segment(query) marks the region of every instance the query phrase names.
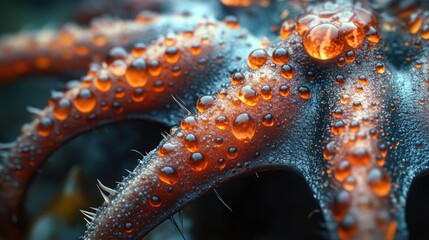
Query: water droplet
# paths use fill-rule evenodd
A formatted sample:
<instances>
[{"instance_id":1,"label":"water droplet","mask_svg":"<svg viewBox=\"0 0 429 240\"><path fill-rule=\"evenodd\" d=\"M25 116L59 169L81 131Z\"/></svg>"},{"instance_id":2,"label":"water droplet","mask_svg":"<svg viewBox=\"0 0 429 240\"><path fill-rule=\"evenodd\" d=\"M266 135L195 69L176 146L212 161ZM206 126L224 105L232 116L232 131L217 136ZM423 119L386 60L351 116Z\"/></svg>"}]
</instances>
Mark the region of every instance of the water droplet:
<instances>
[{"instance_id":1,"label":"water droplet","mask_svg":"<svg viewBox=\"0 0 429 240\"><path fill-rule=\"evenodd\" d=\"M65 120L69 116L71 109L71 104L69 100L64 98L62 98L55 106L53 112L55 118L61 121Z\"/></svg>"},{"instance_id":2,"label":"water droplet","mask_svg":"<svg viewBox=\"0 0 429 240\"><path fill-rule=\"evenodd\" d=\"M272 54L272 58L273 62L277 64L278 65L282 65L286 64L289 60L290 59L290 55L288 51L284 48L280 47L275 49Z\"/></svg>"},{"instance_id":3,"label":"water droplet","mask_svg":"<svg viewBox=\"0 0 429 240\"><path fill-rule=\"evenodd\" d=\"M235 147L230 147L227 152L227 157L230 159L234 159L238 157L238 149Z\"/></svg>"},{"instance_id":4,"label":"water droplet","mask_svg":"<svg viewBox=\"0 0 429 240\"><path fill-rule=\"evenodd\" d=\"M188 164L192 170L197 171L201 171L205 169L207 167L208 163L207 159L202 154L198 152L193 152L195 153L192 153L188 160Z\"/></svg>"},{"instance_id":5,"label":"water droplet","mask_svg":"<svg viewBox=\"0 0 429 240\"><path fill-rule=\"evenodd\" d=\"M202 50L201 45L200 43L194 43L195 44L192 44L191 48L190 48L192 56L193 55L198 55L200 54Z\"/></svg>"},{"instance_id":6,"label":"water droplet","mask_svg":"<svg viewBox=\"0 0 429 240\"><path fill-rule=\"evenodd\" d=\"M342 160L336 167L334 171L334 175L337 181L342 182L350 175L351 171L351 166L350 162L346 160Z\"/></svg>"},{"instance_id":7,"label":"water droplet","mask_svg":"<svg viewBox=\"0 0 429 240\"><path fill-rule=\"evenodd\" d=\"M229 124L229 122L226 116L225 116L222 115L217 118L216 117L215 123L218 128L222 130L226 130L228 128Z\"/></svg>"},{"instance_id":8,"label":"water droplet","mask_svg":"<svg viewBox=\"0 0 429 240\"><path fill-rule=\"evenodd\" d=\"M158 155L161 157L165 156L172 152L176 149L176 146L174 144L170 143L166 143L162 145L158 152Z\"/></svg>"},{"instance_id":9,"label":"water droplet","mask_svg":"<svg viewBox=\"0 0 429 240\"><path fill-rule=\"evenodd\" d=\"M302 86L298 88L298 92L300 97L305 100L307 100L311 98L312 96L312 94L309 88L305 86Z\"/></svg>"},{"instance_id":10,"label":"water droplet","mask_svg":"<svg viewBox=\"0 0 429 240\"><path fill-rule=\"evenodd\" d=\"M267 127L270 127L274 125L275 121L274 116L271 114L266 114L262 119L262 124Z\"/></svg>"},{"instance_id":11,"label":"water droplet","mask_svg":"<svg viewBox=\"0 0 429 240\"><path fill-rule=\"evenodd\" d=\"M347 213L349 209L351 204L352 198L351 194L347 191L341 190L341 191L337 193L334 199L332 206L332 212L334 217L336 221L340 221L344 218Z\"/></svg>"},{"instance_id":12,"label":"water droplet","mask_svg":"<svg viewBox=\"0 0 429 240\"><path fill-rule=\"evenodd\" d=\"M122 60L116 60L111 64L109 65L109 69L114 76L118 77L123 76L126 72L127 68L127 64Z\"/></svg>"},{"instance_id":13,"label":"water droplet","mask_svg":"<svg viewBox=\"0 0 429 240\"><path fill-rule=\"evenodd\" d=\"M238 95L238 98L244 103L250 106L254 106L257 104L258 100L258 95L256 91L249 85L247 85L242 88L241 89Z\"/></svg>"},{"instance_id":14,"label":"water droplet","mask_svg":"<svg viewBox=\"0 0 429 240\"><path fill-rule=\"evenodd\" d=\"M81 89L76 98L74 102L74 106L75 106L77 110L83 113L87 113L92 111L95 107L97 102L95 97L91 91L91 90L84 88L85 89Z\"/></svg>"},{"instance_id":15,"label":"water droplet","mask_svg":"<svg viewBox=\"0 0 429 240\"><path fill-rule=\"evenodd\" d=\"M173 167L169 166L164 166L158 173L158 178L163 182L169 185L173 185L177 183L179 177L177 172Z\"/></svg>"},{"instance_id":16,"label":"water droplet","mask_svg":"<svg viewBox=\"0 0 429 240\"><path fill-rule=\"evenodd\" d=\"M279 89L279 91L280 95L284 97L288 96L290 92L290 88L286 85L281 85Z\"/></svg>"},{"instance_id":17,"label":"water droplet","mask_svg":"<svg viewBox=\"0 0 429 240\"><path fill-rule=\"evenodd\" d=\"M153 196L149 199L149 203L151 206L156 208L161 206L162 202L160 198L157 196Z\"/></svg>"},{"instance_id":18,"label":"water droplet","mask_svg":"<svg viewBox=\"0 0 429 240\"><path fill-rule=\"evenodd\" d=\"M162 67L159 61L155 60L153 60L149 62L148 69L149 73L151 76L155 76L155 77L160 75L162 71Z\"/></svg>"},{"instance_id":19,"label":"water droplet","mask_svg":"<svg viewBox=\"0 0 429 240\"><path fill-rule=\"evenodd\" d=\"M145 96L145 92L143 88L135 88L132 94L132 100L135 102L142 102L144 100Z\"/></svg>"},{"instance_id":20,"label":"water droplet","mask_svg":"<svg viewBox=\"0 0 429 240\"><path fill-rule=\"evenodd\" d=\"M248 63L249 67L253 69L257 69L264 65L268 58L268 56L267 52L263 49L256 49L251 52L248 57Z\"/></svg>"},{"instance_id":21,"label":"water droplet","mask_svg":"<svg viewBox=\"0 0 429 240\"><path fill-rule=\"evenodd\" d=\"M54 127L54 123L52 119L48 117L42 117L39 121L38 126L37 124L37 129L38 133L41 137L45 137L49 136L52 132Z\"/></svg>"},{"instance_id":22,"label":"water droplet","mask_svg":"<svg viewBox=\"0 0 429 240\"><path fill-rule=\"evenodd\" d=\"M287 64L283 64L281 68L281 72L280 72L282 77L289 80L293 78L294 74L294 68Z\"/></svg>"},{"instance_id":23,"label":"water droplet","mask_svg":"<svg viewBox=\"0 0 429 240\"><path fill-rule=\"evenodd\" d=\"M199 146L197 137L193 134L189 134L185 137L184 141L184 145L186 149L190 152L196 152L198 150Z\"/></svg>"},{"instance_id":24,"label":"water droplet","mask_svg":"<svg viewBox=\"0 0 429 240\"><path fill-rule=\"evenodd\" d=\"M385 196L390 192L391 188L390 180L387 174L384 170L377 168L373 168L369 171L367 179L369 185L373 192L379 196Z\"/></svg>"},{"instance_id":25,"label":"water droplet","mask_svg":"<svg viewBox=\"0 0 429 240\"><path fill-rule=\"evenodd\" d=\"M357 227L358 224L356 218L350 213L349 213L344 216L343 221L341 221L338 225L338 234L340 239L352 239L352 237L356 234L358 226Z\"/></svg>"},{"instance_id":26,"label":"water droplet","mask_svg":"<svg viewBox=\"0 0 429 240\"><path fill-rule=\"evenodd\" d=\"M180 58L180 53L177 47L168 47L164 54L165 60L169 63L173 64L177 62Z\"/></svg>"},{"instance_id":27,"label":"water droplet","mask_svg":"<svg viewBox=\"0 0 429 240\"><path fill-rule=\"evenodd\" d=\"M245 77L242 73L238 72L237 72L231 75L231 81L233 85L238 85L243 83L245 79Z\"/></svg>"},{"instance_id":28,"label":"water droplet","mask_svg":"<svg viewBox=\"0 0 429 240\"><path fill-rule=\"evenodd\" d=\"M342 37L340 32L338 28L332 24L327 23L325 24L321 24L311 29L304 37L303 42L304 49L307 53L307 54L316 59L323 60L327 60L332 59L340 55L343 50L344 46L344 42L342 41Z\"/></svg>"},{"instance_id":29,"label":"water droplet","mask_svg":"<svg viewBox=\"0 0 429 240\"><path fill-rule=\"evenodd\" d=\"M281 40L285 40L291 33L295 27L295 23L293 21L289 20L283 22L280 28L280 38Z\"/></svg>"},{"instance_id":30,"label":"water droplet","mask_svg":"<svg viewBox=\"0 0 429 240\"><path fill-rule=\"evenodd\" d=\"M190 116L186 116L183 120L182 118L181 124L181 128L185 130L192 130L196 128L198 124L198 123L195 117L191 115L188 115Z\"/></svg>"},{"instance_id":31,"label":"water droplet","mask_svg":"<svg viewBox=\"0 0 429 240\"><path fill-rule=\"evenodd\" d=\"M345 123L342 121L336 121L332 127L332 133L335 135L339 135L344 131L345 127Z\"/></svg>"},{"instance_id":32,"label":"water droplet","mask_svg":"<svg viewBox=\"0 0 429 240\"><path fill-rule=\"evenodd\" d=\"M132 87L141 87L145 86L148 78L148 75L146 61L140 58L136 58L130 65L126 71L126 80L128 84Z\"/></svg>"},{"instance_id":33,"label":"water droplet","mask_svg":"<svg viewBox=\"0 0 429 240\"><path fill-rule=\"evenodd\" d=\"M143 43L140 42L135 44L134 45L132 49L132 53L133 57L137 58L143 55L143 54L146 50L146 45Z\"/></svg>"},{"instance_id":34,"label":"water droplet","mask_svg":"<svg viewBox=\"0 0 429 240\"><path fill-rule=\"evenodd\" d=\"M253 137L255 133L256 127L255 121L253 119L249 114L245 113L238 115L234 120L231 127L233 135L239 140L246 142L249 142Z\"/></svg>"},{"instance_id":35,"label":"water droplet","mask_svg":"<svg viewBox=\"0 0 429 240\"><path fill-rule=\"evenodd\" d=\"M264 100L268 100L272 98L272 91L270 86L266 85L264 85L261 89L261 95Z\"/></svg>"},{"instance_id":36,"label":"water droplet","mask_svg":"<svg viewBox=\"0 0 429 240\"><path fill-rule=\"evenodd\" d=\"M385 67L383 63L377 63L376 66L376 72L380 74L383 74L385 71Z\"/></svg>"},{"instance_id":37,"label":"water droplet","mask_svg":"<svg viewBox=\"0 0 429 240\"><path fill-rule=\"evenodd\" d=\"M223 21L225 25L227 25L229 28L234 29L238 29L240 27L240 23L237 17L233 16L226 16Z\"/></svg>"},{"instance_id":38,"label":"water droplet","mask_svg":"<svg viewBox=\"0 0 429 240\"><path fill-rule=\"evenodd\" d=\"M366 165L370 163L370 155L366 149L362 147L357 147L357 148L353 150L349 157L350 163L354 165Z\"/></svg>"},{"instance_id":39,"label":"water droplet","mask_svg":"<svg viewBox=\"0 0 429 240\"><path fill-rule=\"evenodd\" d=\"M196 104L197 110L201 113L210 108L214 102L214 98L212 96L206 95L208 96L203 96L200 98L198 100Z\"/></svg>"},{"instance_id":40,"label":"water droplet","mask_svg":"<svg viewBox=\"0 0 429 240\"><path fill-rule=\"evenodd\" d=\"M106 92L110 90L111 86L112 85L111 80L107 72L101 72L98 77L97 77L95 81L95 85L98 90L102 92Z\"/></svg>"}]
</instances>

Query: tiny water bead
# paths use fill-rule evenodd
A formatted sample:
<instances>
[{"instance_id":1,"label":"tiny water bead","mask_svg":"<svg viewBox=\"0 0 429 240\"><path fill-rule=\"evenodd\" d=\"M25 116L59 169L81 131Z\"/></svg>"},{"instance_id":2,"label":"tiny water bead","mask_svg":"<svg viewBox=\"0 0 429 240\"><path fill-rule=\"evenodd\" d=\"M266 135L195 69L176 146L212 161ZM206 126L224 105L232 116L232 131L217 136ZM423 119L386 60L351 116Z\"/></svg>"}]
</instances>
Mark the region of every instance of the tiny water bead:
<instances>
[{"instance_id":1,"label":"tiny water bead","mask_svg":"<svg viewBox=\"0 0 429 240\"><path fill-rule=\"evenodd\" d=\"M71 103L68 99L64 98L62 98L55 106L53 111L54 117L58 120L62 121L68 118L69 115L71 110Z\"/></svg>"},{"instance_id":2,"label":"tiny water bead","mask_svg":"<svg viewBox=\"0 0 429 240\"><path fill-rule=\"evenodd\" d=\"M248 64L251 69L257 69L264 65L267 60L268 60L268 56L267 52L263 49L256 49L251 52L248 57Z\"/></svg>"},{"instance_id":3,"label":"tiny water bead","mask_svg":"<svg viewBox=\"0 0 429 240\"><path fill-rule=\"evenodd\" d=\"M174 144L170 143L166 143L162 145L158 152L158 155L161 157L165 156L172 152L176 149L176 146Z\"/></svg>"},{"instance_id":4,"label":"tiny water bead","mask_svg":"<svg viewBox=\"0 0 429 240\"><path fill-rule=\"evenodd\" d=\"M231 75L231 81L233 85L238 85L244 82L245 78L245 77L242 73L238 72L237 72Z\"/></svg>"},{"instance_id":5,"label":"tiny water bead","mask_svg":"<svg viewBox=\"0 0 429 240\"><path fill-rule=\"evenodd\" d=\"M244 103L250 106L254 106L257 104L258 100L258 93L249 85L245 85L241 90L238 95L238 98Z\"/></svg>"},{"instance_id":6,"label":"tiny water bead","mask_svg":"<svg viewBox=\"0 0 429 240\"><path fill-rule=\"evenodd\" d=\"M173 64L177 62L180 58L180 52L178 48L176 47L170 47L168 48L167 48L164 54L164 57L167 63Z\"/></svg>"},{"instance_id":7,"label":"tiny water bead","mask_svg":"<svg viewBox=\"0 0 429 240\"><path fill-rule=\"evenodd\" d=\"M201 113L210 108L214 102L214 100L215 100L213 96L207 95L208 96L203 96L200 98L198 100L196 104L197 110Z\"/></svg>"},{"instance_id":8,"label":"tiny water bead","mask_svg":"<svg viewBox=\"0 0 429 240\"><path fill-rule=\"evenodd\" d=\"M216 126L220 129L222 130L226 130L228 128L229 124L228 118L226 116L220 115L222 116L217 117L215 121Z\"/></svg>"},{"instance_id":9,"label":"tiny water bead","mask_svg":"<svg viewBox=\"0 0 429 240\"><path fill-rule=\"evenodd\" d=\"M208 165L208 161L202 154L198 152L193 152L195 153L192 153L188 160L188 164L192 170L196 171L200 171L204 170L207 166Z\"/></svg>"},{"instance_id":10,"label":"tiny water bead","mask_svg":"<svg viewBox=\"0 0 429 240\"><path fill-rule=\"evenodd\" d=\"M282 77L284 77L284 78L289 80L293 78L294 74L294 68L291 66L287 64L283 64L285 65L282 65L281 70L280 72Z\"/></svg>"},{"instance_id":11,"label":"tiny water bead","mask_svg":"<svg viewBox=\"0 0 429 240\"><path fill-rule=\"evenodd\" d=\"M98 77L97 77L95 81L95 85L98 90L102 92L106 92L110 90L112 83L112 82L108 74L109 73L103 72L101 73L100 73Z\"/></svg>"},{"instance_id":12,"label":"tiny water bead","mask_svg":"<svg viewBox=\"0 0 429 240\"><path fill-rule=\"evenodd\" d=\"M141 87L145 86L148 78L147 66L146 61L140 58L138 58L133 61L128 68L125 75L127 83L132 87Z\"/></svg>"},{"instance_id":13,"label":"tiny water bead","mask_svg":"<svg viewBox=\"0 0 429 240\"><path fill-rule=\"evenodd\" d=\"M275 64L282 65L286 64L289 60L290 59L290 55L288 51L284 48L280 47L275 49L272 54L272 59Z\"/></svg>"},{"instance_id":14,"label":"tiny water bead","mask_svg":"<svg viewBox=\"0 0 429 240\"><path fill-rule=\"evenodd\" d=\"M123 228L124 233L129 234L133 233L133 224L131 223L126 223L124 229Z\"/></svg>"},{"instance_id":15,"label":"tiny water bead","mask_svg":"<svg viewBox=\"0 0 429 240\"><path fill-rule=\"evenodd\" d=\"M183 120L182 118L181 124L181 128L184 130L192 130L197 127L198 123L195 117L191 115L188 116L186 116Z\"/></svg>"},{"instance_id":16,"label":"tiny water bead","mask_svg":"<svg viewBox=\"0 0 429 240\"><path fill-rule=\"evenodd\" d=\"M237 139L242 141L245 142L249 142L253 137L255 133L256 128L256 124L252 117L248 114L246 113L242 113L235 118L232 124L232 125L231 129L233 134Z\"/></svg>"},{"instance_id":17,"label":"tiny water bead","mask_svg":"<svg viewBox=\"0 0 429 240\"><path fill-rule=\"evenodd\" d=\"M162 204L162 203L161 199L157 196L152 196L149 200L150 207L151 206L157 208L161 206Z\"/></svg>"},{"instance_id":18,"label":"tiny water bead","mask_svg":"<svg viewBox=\"0 0 429 240\"><path fill-rule=\"evenodd\" d=\"M198 150L199 146L197 137L193 134L189 134L185 137L184 141L184 145L186 149L190 152L196 152Z\"/></svg>"},{"instance_id":19,"label":"tiny water bead","mask_svg":"<svg viewBox=\"0 0 429 240\"><path fill-rule=\"evenodd\" d=\"M88 113L92 111L95 107L97 102L95 97L91 90L84 88L85 89L81 89L76 98L74 102L74 106L75 106L77 110L83 113Z\"/></svg>"},{"instance_id":20,"label":"tiny water bead","mask_svg":"<svg viewBox=\"0 0 429 240\"><path fill-rule=\"evenodd\" d=\"M306 86L302 86L298 88L298 92L300 97L305 100L307 100L311 98L312 96L311 90Z\"/></svg>"},{"instance_id":21,"label":"tiny water bead","mask_svg":"<svg viewBox=\"0 0 429 240\"><path fill-rule=\"evenodd\" d=\"M158 178L163 182L169 185L173 185L177 183L179 176L177 172L173 167L169 166L164 166L158 173Z\"/></svg>"},{"instance_id":22,"label":"tiny water bead","mask_svg":"<svg viewBox=\"0 0 429 240\"><path fill-rule=\"evenodd\" d=\"M38 134L42 137L46 137L50 135L52 132L54 127L54 123L52 119L48 117L44 117L40 119L38 124L37 127Z\"/></svg>"},{"instance_id":23,"label":"tiny water bead","mask_svg":"<svg viewBox=\"0 0 429 240\"><path fill-rule=\"evenodd\" d=\"M387 174L381 169L377 168L373 168L369 171L367 179L369 185L374 193L379 196L385 196L390 192L391 188L390 180Z\"/></svg>"},{"instance_id":24,"label":"tiny water bead","mask_svg":"<svg viewBox=\"0 0 429 240\"><path fill-rule=\"evenodd\" d=\"M262 119L262 124L267 127L270 127L274 125L275 121L274 116L271 114L266 114Z\"/></svg>"}]
</instances>

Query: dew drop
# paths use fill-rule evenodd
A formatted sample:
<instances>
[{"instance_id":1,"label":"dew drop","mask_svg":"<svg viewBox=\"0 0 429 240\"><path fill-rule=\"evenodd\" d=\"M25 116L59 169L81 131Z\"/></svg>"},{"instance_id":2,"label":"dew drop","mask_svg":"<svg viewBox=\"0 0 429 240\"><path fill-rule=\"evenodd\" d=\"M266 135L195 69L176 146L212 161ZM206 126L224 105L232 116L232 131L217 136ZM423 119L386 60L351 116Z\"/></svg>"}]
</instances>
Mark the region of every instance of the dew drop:
<instances>
[{"instance_id":1,"label":"dew drop","mask_svg":"<svg viewBox=\"0 0 429 240\"><path fill-rule=\"evenodd\" d=\"M272 98L272 91L270 86L266 85L264 85L261 89L261 95L264 100L268 100Z\"/></svg>"},{"instance_id":2,"label":"dew drop","mask_svg":"<svg viewBox=\"0 0 429 240\"><path fill-rule=\"evenodd\" d=\"M369 171L367 179L368 183L368 184L373 192L377 195L380 196L385 196L390 192L391 188L390 180L386 172L378 168L373 168Z\"/></svg>"},{"instance_id":3,"label":"dew drop","mask_svg":"<svg viewBox=\"0 0 429 240\"><path fill-rule=\"evenodd\" d=\"M227 151L227 157L230 159L234 159L238 157L238 149L235 147L230 147Z\"/></svg>"},{"instance_id":4,"label":"dew drop","mask_svg":"<svg viewBox=\"0 0 429 240\"><path fill-rule=\"evenodd\" d=\"M146 61L140 58L136 58L130 65L127 69L125 75L127 83L132 87L141 87L145 86L148 78L148 75Z\"/></svg>"},{"instance_id":5,"label":"dew drop","mask_svg":"<svg viewBox=\"0 0 429 240\"><path fill-rule=\"evenodd\" d=\"M184 141L184 145L186 149L190 152L196 152L198 150L199 146L197 137L193 134L189 134L185 137Z\"/></svg>"},{"instance_id":6,"label":"dew drop","mask_svg":"<svg viewBox=\"0 0 429 240\"><path fill-rule=\"evenodd\" d=\"M289 80L293 78L294 74L294 68L287 64L283 64L285 65L282 65L281 70L280 72L282 77Z\"/></svg>"},{"instance_id":7,"label":"dew drop","mask_svg":"<svg viewBox=\"0 0 429 240\"><path fill-rule=\"evenodd\" d=\"M275 49L272 54L272 58L273 62L279 65L283 65L287 63L289 61L290 57L290 55L288 51L284 48L280 47Z\"/></svg>"},{"instance_id":8,"label":"dew drop","mask_svg":"<svg viewBox=\"0 0 429 240\"><path fill-rule=\"evenodd\" d=\"M169 166L164 166L158 173L158 178L163 182L169 185L173 185L177 183L179 177L177 172L173 167Z\"/></svg>"},{"instance_id":9,"label":"dew drop","mask_svg":"<svg viewBox=\"0 0 429 240\"><path fill-rule=\"evenodd\" d=\"M41 137L45 137L49 136L52 132L54 127L54 123L52 119L48 117L42 117L39 121L38 126L37 124L37 129L38 133Z\"/></svg>"},{"instance_id":10,"label":"dew drop","mask_svg":"<svg viewBox=\"0 0 429 240\"><path fill-rule=\"evenodd\" d=\"M256 91L249 85L247 85L242 88L241 89L238 95L238 98L244 103L250 106L254 106L257 104L258 100L258 95Z\"/></svg>"},{"instance_id":11,"label":"dew drop","mask_svg":"<svg viewBox=\"0 0 429 240\"><path fill-rule=\"evenodd\" d=\"M228 118L226 116L220 115L222 116L217 117L215 121L216 126L220 129L222 130L226 130L228 128L229 124Z\"/></svg>"},{"instance_id":12,"label":"dew drop","mask_svg":"<svg viewBox=\"0 0 429 240\"><path fill-rule=\"evenodd\" d=\"M214 97L207 95L208 96L203 96L200 98L198 100L196 104L197 110L201 113L210 108L214 102Z\"/></svg>"},{"instance_id":13,"label":"dew drop","mask_svg":"<svg viewBox=\"0 0 429 240\"><path fill-rule=\"evenodd\" d=\"M337 27L332 24L325 23L327 24L321 24L311 29L305 36L303 42L304 49L307 53L307 54L316 59L323 60L327 60L332 59L340 55L343 50L344 46L344 42L342 41L342 37L340 31Z\"/></svg>"},{"instance_id":14,"label":"dew drop","mask_svg":"<svg viewBox=\"0 0 429 240\"><path fill-rule=\"evenodd\" d=\"M311 98L312 96L312 94L309 88L305 86L302 86L298 88L298 92L300 97L305 100L307 100Z\"/></svg>"},{"instance_id":15,"label":"dew drop","mask_svg":"<svg viewBox=\"0 0 429 240\"><path fill-rule=\"evenodd\" d=\"M256 49L251 52L248 57L248 63L249 67L253 69L257 69L264 65L268 58L268 56L267 52L263 49Z\"/></svg>"},{"instance_id":16,"label":"dew drop","mask_svg":"<svg viewBox=\"0 0 429 240\"><path fill-rule=\"evenodd\" d=\"M162 202L160 198L157 196L153 196L149 199L149 203L151 206L156 208L161 206Z\"/></svg>"},{"instance_id":17,"label":"dew drop","mask_svg":"<svg viewBox=\"0 0 429 240\"><path fill-rule=\"evenodd\" d=\"M69 116L71 109L71 104L69 100L64 98L62 98L55 106L53 112L55 118L61 121L65 120Z\"/></svg>"},{"instance_id":18,"label":"dew drop","mask_svg":"<svg viewBox=\"0 0 429 240\"><path fill-rule=\"evenodd\" d=\"M270 127L274 125L275 121L274 116L271 114L267 114L263 116L262 120L262 124L267 127Z\"/></svg>"},{"instance_id":19,"label":"dew drop","mask_svg":"<svg viewBox=\"0 0 429 240\"><path fill-rule=\"evenodd\" d=\"M191 169L195 171L201 171L205 169L207 167L208 163L207 159L202 154L198 152L193 152L195 153L192 153L188 160L188 164Z\"/></svg>"},{"instance_id":20,"label":"dew drop","mask_svg":"<svg viewBox=\"0 0 429 240\"><path fill-rule=\"evenodd\" d=\"M85 89L81 89L76 98L74 102L74 106L75 106L77 110L83 113L87 113L92 111L95 107L97 102L95 97L91 90L84 88Z\"/></svg>"},{"instance_id":21,"label":"dew drop","mask_svg":"<svg viewBox=\"0 0 429 240\"><path fill-rule=\"evenodd\" d=\"M165 51L164 56L165 60L169 63L173 64L177 62L180 58L180 53L177 47L170 47Z\"/></svg>"},{"instance_id":22,"label":"dew drop","mask_svg":"<svg viewBox=\"0 0 429 240\"><path fill-rule=\"evenodd\" d=\"M196 128L198 124L198 123L195 117L191 115L188 115L190 116L186 116L183 120L182 118L181 124L181 128L185 130L192 130Z\"/></svg>"},{"instance_id":23,"label":"dew drop","mask_svg":"<svg viewBox=\"0 0 429 240\"><path fill-rule=\"evenodd\" d=\"M235 118L232 124L232 125L231 129L233 134L237 139L245 142L249 142L253 137L255 133L256 127L255 121L253 119L250 115L246 113L242 113Z\"/></svg>"}]
</instances>

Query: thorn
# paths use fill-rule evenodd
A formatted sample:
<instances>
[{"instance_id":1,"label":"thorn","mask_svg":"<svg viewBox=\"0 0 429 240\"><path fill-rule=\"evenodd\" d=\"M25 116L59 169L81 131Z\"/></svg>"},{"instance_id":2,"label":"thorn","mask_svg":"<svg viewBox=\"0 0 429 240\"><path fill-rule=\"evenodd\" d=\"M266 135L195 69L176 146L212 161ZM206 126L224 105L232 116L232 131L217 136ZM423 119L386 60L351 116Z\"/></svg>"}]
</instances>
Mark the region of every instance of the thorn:
<instances>
[{"instance_id":1,"label":"thorn","mask_svg":"<svg viewBox=\"0 0 429 240\"><path fill-rule=\"evenodd\" d=\"M171 93L171 95L173 99L179 106L181 108L189 114L187 115L191 115L191 111L187 109L186 105L181 99L177 97L177 98L173 95Z\"/></svg>"},{"instance_id":2,"label":"thorn","mask_svg":"<svg viewBox=\"0 0 429 240\"><path fill-rule=\"evenodd\" d=\"M98 184L101 189L107 192L111 195L115 195L116 193L117 192L113 189L106 186L102 184L100 180L97 179Z\"/></svg>"},{"instance_id":3,"label":"thorn","mask_svg":"<svg viewBox=\"0 0 429 240\"><path fill-rule=\"evenodd\" d=\"M27 106L26 109L29 113L39 116L43 114L42 113L43 111L41 109L29 106Z\"/></svg>"},{"instance_id":4,"label":"thorn","mask_svg":"<svg viewBox=\"0 0 429 240\"><path fill-rule=\"evenodd\" d=\"M217 189L213 189L214 192L217 197L226 208L228 208L232 213L232 210L224 201L220 195L216 190Z\"/></svg>"},{"instance_id":5,"label":"thorn","mask_svg":"<svg viewBox=\"0 0 429 240\"><path fill-rule=\"evenodd\" d=\"M135 149L130 149L130 151L134 152L140 155L142 158L142 160L141 158L142 161L145 156L139 151Z\"/></svg>"},{"instance_id":6,"label":"thorn","mask_svg":"<svg viewBox=\"0 0 429 240\"><path fill-rule=\"evenodd\" d=\"M102 191L98 185L96 185L100 192L100 193L102 196L104 200L107 204L110 204L110 198L109 200L108 196L105 195L103 191Z\"/></svg>"},{"instance_id":7,"label":"thorn","mask_svg":"<svg viewBox=\"0 0 429 240\"><path fill-rule=\"evenodd\" d=\"M174 217L172 215L170 218L170 221L174 227L180 234L182 236L183 240L187 240L186 239L182 231L178 226L178 225Z\"/></svg>"},{"instance_id":8,"label":"thorn","mask_svg":"<svg viewBox=\"0 0 429 240\"><path fill-rule=\"evenodd\" d=\"M88 223L86 224L91 224L91 221L90 221L84 217L83 219Z\"/></svg>"},{"instance_id":9,"label":"thorn","mask_svg":"<svg viewBox=\"0 0 429 240\"><path fill-rule=\"evenodd\" d=\"M98 212L99 209L94 207L90 207L91 209L97 212Z\"/></svg>"},{"instance_id":10,"label":"thorn","mask_svg":"<svg viewBox=\"0 0 429 240\"><path fill-rule=\"evenodd\" d=\"M258 173L255 173L256 177L259 178L259 177Z\"/></svg>"},{"instance_id":11,"label":"thorn","mask_svg":"<svg viewBox=\"0 0 429 240\"><path fill-rule=\"evenodd\" d=\"M15 141L7 143L0 143L0 149L10 149L16 147L17 145Z\"/></svg>"},{"instance_id":12,"label":"thorn","mask_svg":"<svg viewBox=\"0 0 429 240\"><path fill-rule=\"evenodd\" d=\"M81 210L80 211L85 217L89 218L90 221L93 221L95 216L95 213L89 212L90 211Z\"/></svg>"},{"instance_id":13,"label":"thorn","mask_svg":"<svg viewBox=\"0 0 429 240\"><path fill-rule=\"evenodd\" d=\"M165 132L161 132L161 136L162 136L164 140L168 140L166 139L168 138Z\"/></svg>"},{"instance_id":14,"label":"thorn","mask_svg":"<svg viewBox=\"0 0 429 240\"><path fill-rule=\"evenodd\" d=\"M130 170L126 169L125 170L130 174L132 174L132 172Z\"/></svg>"}]
</instances>

